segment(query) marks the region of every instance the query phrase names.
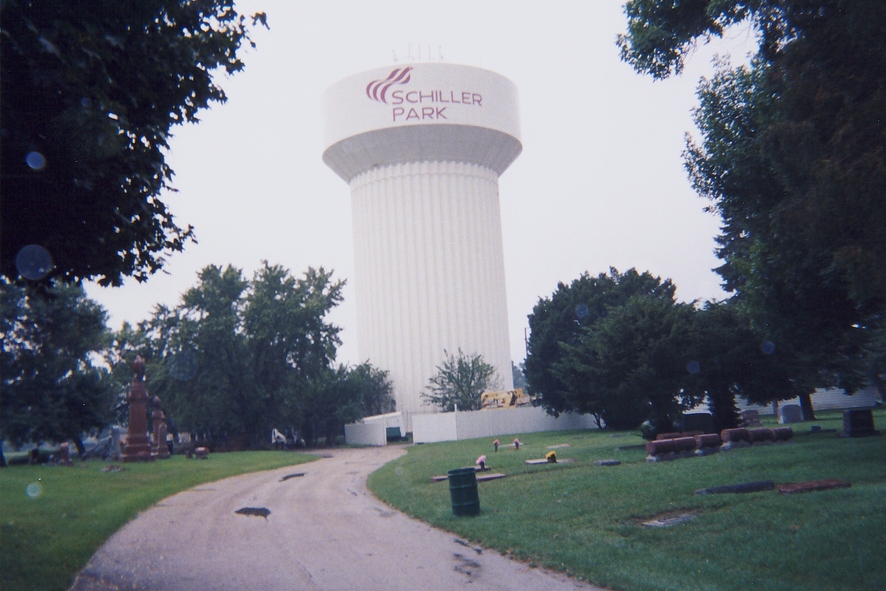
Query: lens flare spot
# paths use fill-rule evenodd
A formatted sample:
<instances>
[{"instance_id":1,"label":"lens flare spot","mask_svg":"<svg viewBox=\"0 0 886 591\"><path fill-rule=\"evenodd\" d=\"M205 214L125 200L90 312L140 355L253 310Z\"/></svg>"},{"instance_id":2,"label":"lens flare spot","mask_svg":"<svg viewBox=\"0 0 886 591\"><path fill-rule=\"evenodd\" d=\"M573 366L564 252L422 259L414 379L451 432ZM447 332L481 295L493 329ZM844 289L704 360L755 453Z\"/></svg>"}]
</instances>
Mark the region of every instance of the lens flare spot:
<instances>
[{"instance_id":1,"label":"lens flare spot","mask_svg":"<svg viewBox=\"0 0 886 591\"><path fill-rule=\"evenodd\" d=\"M26 493L29 497L34 498L38 497L42 492L43 488L40 483L35 482L30 484L26 488Z\"/></svg>"},{"instance_id":2,"label":"lens flare spot","mask_svg":"<svg viewBox=\"0 0 886 591\"><path fill-rule=\"evenodd\" d=\"M589 314L589 309L587 305L583 304L578 304L575 309L575 313L577 317L582 318L586 318Z\"/></svg>"},{"instance_id":3,"label":"lens flare spot","mask_svg":"<svg viewBox=\"0 0 886 591\"><path fill-rule=\"evenodd\" d=\"M760 347L761 351L766 355L770 355L774 353L776 348L775 344L771 341L767 340L762 343Z\"/></svg>"},{"instance_id":4,"label":"lens flare spot","mask_svg":"<svg viewBox=\"0 0 886 591\"><path fill-rule=\"evenodd\" d=\"M21 276L29 280L38 280L42 279L48 275L52 269L52 258L48 250L41 246L32 244L24 247L17 254L15 260L16 267Z\"/></svg>"},{"instance_id":5,"label":"lens flare spot","mask_svg":"<svg viewBox=\"0 0 886 591\"><path fill-rule=\"evenodd\" d=\"M687 364L687 369L689 373L694 374L698 373L700 370L700 365L697 361L693 360Z\"/></svg>"},{"instance_id":6,"label":"lens flare spot","mask_svg":"<svg viewBox=\"0 0 886 591\"><path fill-rule=\"evenodd\" d=\"M191 379L196 375L198 366L196 358L193 352L188 349L177 354L172 360L169 370L169 374L175 379L179 381L187 381Z\"/></svg>"},{"instance_id":7,"label":"lens flare spot","mask_svg":"<svg viewBox=\"0 0 886 591\"><path fill-rule=\"evenodd\" d=\"M25 159L27 164L31 169L36 170L42 170L46 165L46 159L41 153L34 151L27 153Z\"/></svg>"}]
</instances>

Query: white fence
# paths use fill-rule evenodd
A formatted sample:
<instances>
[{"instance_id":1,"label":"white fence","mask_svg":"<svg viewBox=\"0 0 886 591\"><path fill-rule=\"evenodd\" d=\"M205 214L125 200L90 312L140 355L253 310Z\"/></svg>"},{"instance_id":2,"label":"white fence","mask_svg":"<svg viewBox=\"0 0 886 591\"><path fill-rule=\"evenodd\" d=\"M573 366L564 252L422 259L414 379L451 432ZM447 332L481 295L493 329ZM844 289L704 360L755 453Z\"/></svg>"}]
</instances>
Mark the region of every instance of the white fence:
<instances>
[{"instance_id":1,"label":"white fence","mask_svg":"<svg viewBox=\"0 0 886 591\"><path fill-rule=\"evenodd\" d=\"M412 414L411 420L414 443L428 443L532 432L598 428L591 415L562 414L557 418L550 416L540 407L522 407L511 409L462 412ZM361 422L345 426L346 443L382 446L387 444L387 427L403 427L403 415L398 412L374 417L368 417ZM867 388L849 397L838 390L818 390L812 396L813 407L818 410L835 409L866 408L876 406L881 400L875 388ZM752 406L744 404L738 399L739 407L743 410L751 408L758 409L761 414L773 414L772 406ZM797 399L780 402L781 405L798 403Z\"/></svg>"},{"instance_id":2,"label":"white fence","mask_svg":"<svg viewBox=\"0 0 886 591\"><path fill-rule=\"evenodd\" d=\"M402 436L402 414L398 412L382 415L378 415L364 418L361 422L352 424L345 425L345 439L348 444L383 446L387 446L387 429L396 427L401 429Z\"/></svg>"},{"instance_id":3,"label":"white fence","mask_svg":"<svg viewBox=\"0 0 886 591\"><path fill-rule=\"evenodd\" d=\"M877 406L881 399L875 387L867 387L850 396L839 389L818 389L810 396L814 410L843 410L857 408L871 408ZM770 405L749 405L739 398L735 399L740 410L755 409L761 414L774 414L774 407ZM799 399L780 401L779 406L790 404L799 404Z\"/></svg>"},{"instance_id":4,"label":"white fence","mask_svg":"<svg viewBox=\"0 0 886 591\"><path fill-rule=\"evenodd\" d=\"M509 434L559 430L588 429L597 428L591 415L562 414L556 418L549 415L540 407L524 407L515 409L441 413L415 414L411 416L414 443L427 443L458 440Z\"/></svg>"}]
</instances>

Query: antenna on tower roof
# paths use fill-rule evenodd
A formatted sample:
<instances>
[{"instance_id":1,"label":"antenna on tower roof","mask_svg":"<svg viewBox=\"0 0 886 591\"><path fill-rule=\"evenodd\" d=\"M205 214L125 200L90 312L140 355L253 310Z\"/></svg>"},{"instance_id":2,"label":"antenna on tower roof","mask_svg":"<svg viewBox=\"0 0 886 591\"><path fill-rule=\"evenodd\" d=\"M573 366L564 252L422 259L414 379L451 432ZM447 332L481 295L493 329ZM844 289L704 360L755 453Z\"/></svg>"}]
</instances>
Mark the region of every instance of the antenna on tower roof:
<instances>
[{"instance_id":1,"label":"antenna on tower roof","mask_svg":"<svg viewBox=\"0 0 886 591\"><path fill-rule=\"evenodd\" d=\"M444 61L445 59L443 54L442 45L438 45L436 53L433 50L433 44L427 44L426 52L424 58L422 55L422 44L418 42L414 43L409 41L403 60L413 62L425 60L430 62L437 61ZM395 49L392 52L392 58L395 63L399 62L401 59L398 55Z\"/></svg>"}]
</instances>

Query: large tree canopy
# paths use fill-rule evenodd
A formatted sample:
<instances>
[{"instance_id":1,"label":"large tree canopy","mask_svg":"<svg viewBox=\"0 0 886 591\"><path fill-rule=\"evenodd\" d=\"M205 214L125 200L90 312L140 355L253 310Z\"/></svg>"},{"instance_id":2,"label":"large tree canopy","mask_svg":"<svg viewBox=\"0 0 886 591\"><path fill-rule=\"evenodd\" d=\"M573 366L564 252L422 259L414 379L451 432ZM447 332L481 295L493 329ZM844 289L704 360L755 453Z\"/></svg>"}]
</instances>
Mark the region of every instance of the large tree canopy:
<instances>
[{"instance_id":1,"label":"large tree canopy","mask_svg":"<svg viewBox=\"0 0 886 591\"><path fill-rule=\"evenodd\" d=\"M607 427L617 429L634 429L648 419L657 432L670 430L682 411L701 401L703 397L692 397L684 388L688 373L693 307L689 304L676 303L672 297L639 292L622 303L609 307L605 315L583 329L576 345L560 344L565 356L553 369L569 387L566 402L572 409L593 414L604 421Z\"/></svg>"},{"instance_id":2,"label":"large tree canopy","mask_svg":"<svg viewBox=\"0 0 886 591\"><path fill-rule=\"evenodd\" d=\"M695 399L707 399L717 431L739 426L739 415L735 398L740 397L747 403L762 404L793 398L802 392L793 376L797 374L790 352L783 351L772 341L754 332L746 316L734 298L723 302L709 302L695 312L692 319L689 372L684 386Z\"/></svg>"},{"instance_id":3,"label":"large tree canopy","mask_svg":"<svg viewBox=\"0 0 886 591\"><path fill-rule=\"evenodd\" d=\"M564 383L561 374L555 368L566 355L562 345L577 345L583 334L583 329L592 326L607 315L610 308L622 305L633 296L641 295L673 301L676 288L670 280L663 281L647 272L638 273L634 268L622 273L612 267L607 274L601 273L595 277L585 273L568 285L559 283L555 292L549 297L540 298L529 317L530 336L528 342L528 352L524 369L529 391L548 412L555 415L565 411L592 412L596 410L578 403L570 385Z\"/></svg>"},{"instance_id":4,"label":"large tree canopy","mask_svg":"<svg viewBox=\"0 0 886 591\"><path fill-rule=\"evenodd\" d=\"M265 262L249 281L234 267L209 266L200 271L197 284L183 294L181 303L173 309L158 305L152 317L134 330L126 325L116 334L110 361L123 382L130 376L127 363L138 353L146 358L148 393L162 397L164 408L179 430L202 433L218 444L226 442L229 447L259 447L267 444L271 428L294 432L311 444L324 435L328 443L343 432L343 425L368 415L392 411L395 405L387 373L365 363L355 367L333 366L338 345L340 328L328 322L328 313L341 301L344 282L332 280L332 272L310 268L301 277L293 277L286 269Z\"/></svg>"},{"instance_id":5,"label":"large tree canopy","mask_svg":"<svg viewBox=\"0 0 886 591\"><path fill-rule=\"evenodd\" d=\"M339 328L329 323L326 316L340 302L343 281L332 281L332 272L310 269L301 278L293 278L285 268L265 263L249 282L237 268L210 265L200 272L198 284L184 293L180 305L173 309L158 307L151 319L141 325L136 336L124 330L120 333L118 347L142 354L148 362L148 387L151 394L160 396L181 429L209 434L217 440L222 437L239 438L239 445L255 446L264 443L272 427L297 426L305 412L302 393L315 390L327 375L339 344Z\"/></svg>"},{"instance_id":6,"label":"large tree canopy","mask_svg":"<svg viewBox=\"0 0 886 591\"><path fill-rule=\"evenodd\" d=\"M128 275L143 280L162 267L166 254L181 250L193 236L192 227L179 228L160 196L174 175L164 159L171 126L196 121L198 112L213 102L222 102L227 98L212 76L219 68L230 74L244 68L238 53L243 43L250 43L247 20L234 9L232 0L141 0L127 3L114 0L43 1L5 0L0 5L2 85L0 125L3 199L0 204L0 273L11 280L19 279L16 258L25 246L36 245L49 252L54 266L47 276L67 281L94 279L104 285L119 285ZM252 18L263 22L263 13Z\"/></svg>"},{"instance_id":7,"label":"large tree canopy","mask_svg":"<svg viewBox=\"0 0 886 591\"><path fill-rule=\"evenodd\" d=\"M714 77L701 82L696 120L702 141L689 141L684 160L696 190L711 201L710 209L724 220L718 248L725 288L735 292L760 332L767 332L782 352L790 354L800 389L807 392L816 386L839 385L851 393L872 375L886 370L870 364L877 355L864 354L886 307L886 119L886 38L882 33L886 4L878 0L788 0L663 2L636 0L627 3L628 34L618 38L623 58L640 71L661 78L680 72L687 52L697 41L721 34L727 26L746 20L758 34L759 51L750 65L734 68L722 60Z\"/></svg>"},{"instance_id":8,"label":"large tree canopy","mask_svg":"<svg viewBox=\"0 0 886 591\"><path fill-rule=\"evenodd\" d=\"M0 280L0 391L0 441L8 440L13 444L74 441L81 455L84 451L81 435L101 429L112 422L114 388L105 371L91 364L108 344L108 332L105 325L106 313L98 304L88 299L81 287L64 285L52 286L46 291L39 292L32 288L22 288Z\"/></svg>"}]
</instances>

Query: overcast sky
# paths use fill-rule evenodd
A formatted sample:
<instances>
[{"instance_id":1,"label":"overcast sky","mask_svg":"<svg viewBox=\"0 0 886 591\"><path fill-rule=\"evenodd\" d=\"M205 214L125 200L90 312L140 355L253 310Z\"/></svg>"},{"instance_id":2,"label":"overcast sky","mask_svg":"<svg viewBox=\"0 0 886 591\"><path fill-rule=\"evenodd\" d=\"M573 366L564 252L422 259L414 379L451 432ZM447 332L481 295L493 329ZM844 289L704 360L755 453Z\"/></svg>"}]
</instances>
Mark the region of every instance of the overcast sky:
<instances>
[{"instance_id":1,"label":"overcast sky","mask_svg":"<svg viewBox=\"0 0 886 591\"><path fill-rule=\"evenodd\" d=\"M218 78L230 100L202 113L202 123L175 128L168 160L176 174L173 184L178 192L163 195L180 226L194 225L199 243L169 258L166 270L143 284L131 281L121 288L87 287L88 293L108 310L112 328L147 319L158 302L174 307L205 265L235 265L249 278L263 259L287 267L296 277L312 266L333 269L337 278L348 280L343 302L330 319L344 329L338 362L358 363L354 271L349 187L322 163L321 95L328 86L343 78L368 69L418 61L445 61L490 69L514 81L519 92L523 153L499 180L512 360L523 361L527 317L538 300L587 271L591 274L634 267L675 281L680 301L722 298L713 250L719 219L702 211L706 203L692 191L681 161L685 133L694 131L691 115L699 76L711 75L713 54L731 54L734 62L743 62L754 41L743 31L696 51L682 76L662 82L638 74L619 60L614 38L627 27L620 0L486 1L351 1L253 0L236 2L241 13L267 12L270 30L255 30L256 49L242 52L246 70L230 78Z\"/></svg>"}]
</instances>

